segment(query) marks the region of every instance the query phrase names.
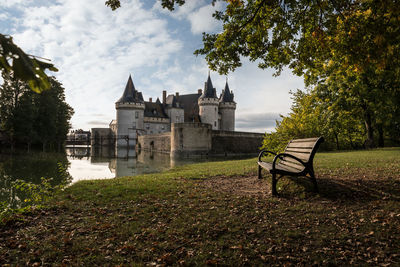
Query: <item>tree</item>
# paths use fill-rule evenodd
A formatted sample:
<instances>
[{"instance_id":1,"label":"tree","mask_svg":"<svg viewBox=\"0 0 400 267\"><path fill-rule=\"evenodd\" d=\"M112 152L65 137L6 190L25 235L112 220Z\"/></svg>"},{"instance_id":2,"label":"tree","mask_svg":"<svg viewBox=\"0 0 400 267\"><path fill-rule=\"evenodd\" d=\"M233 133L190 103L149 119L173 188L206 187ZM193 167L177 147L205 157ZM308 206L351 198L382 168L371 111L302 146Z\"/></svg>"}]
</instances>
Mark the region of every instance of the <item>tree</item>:
<instances>
[{"instance_id":1,"label":"tree","mask_svg":"<svg viewBox=\"0 0 400 267\"><path fill-rule=\"evenodd\" d=\"M73 108L65 102L65 90L60 82L53 77L50 78L51 87L51 91L45 93L52 95L56 104L56 128L55 137L54 141L58 151L61 150L61 146L64 144L67 135L71 127L70 123L70 119L71 119L74 112Z\"/></svg>"},{"instance_id":2,"label":"tree","mask_svg":"<svg viewBox=\"0 0 400 267\"><path fill-rule=\"evenodd\" d=\"M11 145L11 149L13 150L15 145L18 134L16 131L19 131L14 127L19 124L19 120L20 102L21 96L25 95L29 90L26 84L18 80L13 79L9 74L3 73L2 77L3 77L4 82L0 89L0 129L6 132Z\"/></svg>"},{"instance_id":3,"label":"tree","mask_svg":"<svg viewBox=\"0 0 400 267\"><path fill-rule=\"evenodd\" d=\"M328 150L337 149L341 149L358 148L362 146L364 133L362 126L362 118L359 116L354 116L351 112L347 111L346 103L340 103L345 106L339 106L339 102L334 105L330 102L326 102L329 98L325 96L320 96L318 91L314 89L307 92L299 90L292 93L293 97L293 102L290 113L286 116L281 116L282 120L277 122L276 132L271 134L267 134L263 142L263 148L272 149L279 151L283 151L288 141L297 138L306 138L312 136L324 136L325 140L323 147Z\"/></svg>"},{"instance_id":4,"label":"tree","mask_svg":"<svg viewBox=\"0 0 400 267\"><path fill-rule=\"evenodd\" d=\"M27 144L29 150L32 143L40 143L43 150L56 148L60 149L66 138L70 126L69 122L73 114L73 110L65 101L64 87L54 77L50 77L51 89L43 92L39 94L31 91L27 83L14 78L11 75L3 74L4 83L0 88L0 112L1 130L3 130L9 139L13 148L15 144Z\"/></svg>"},{"instance_id":5,"label":"tree","mask_svg":"<svg viewBox=\"0 0 400 267\"><path fill-rule=\"evenodd\" d=\"M51 63L43 61L44 60L49 61L35 56L26 54L24 51L14 44L11 36L0 34L0 70L3 73L8 74L12 72L15 78L28 83L29 86L33 91L38 92L49 89L50 87L50 83L47 75L45 72L46 69L53 71L59 71Z\"/></svg>"}]
</instances>

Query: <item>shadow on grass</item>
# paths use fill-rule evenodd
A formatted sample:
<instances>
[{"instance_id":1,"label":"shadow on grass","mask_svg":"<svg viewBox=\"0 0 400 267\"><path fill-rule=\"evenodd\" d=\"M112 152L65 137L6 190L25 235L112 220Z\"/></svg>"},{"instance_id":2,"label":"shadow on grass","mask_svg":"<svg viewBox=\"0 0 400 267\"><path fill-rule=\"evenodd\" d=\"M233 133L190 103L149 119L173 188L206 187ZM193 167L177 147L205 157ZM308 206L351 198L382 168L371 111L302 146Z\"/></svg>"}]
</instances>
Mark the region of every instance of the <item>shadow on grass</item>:
<instances>
[{"instance_id":1,"label":"shadow on grass","mask_svg":"<svg viewBox=\"0 0 400 267\"><path fill-rule=\"evenodd\" d=\"M330 177L318 177L317 181L319 189L319 197L335 201L366 202L370 201L383 200L400 201L400 180L396 179L352 179L337 179ZM281 197L286 198L300 197L301 198L307 198L315 196L313 185L309 177L283 177L282 179L278 184L278 191Z\"/></svg>"}]
</instances>

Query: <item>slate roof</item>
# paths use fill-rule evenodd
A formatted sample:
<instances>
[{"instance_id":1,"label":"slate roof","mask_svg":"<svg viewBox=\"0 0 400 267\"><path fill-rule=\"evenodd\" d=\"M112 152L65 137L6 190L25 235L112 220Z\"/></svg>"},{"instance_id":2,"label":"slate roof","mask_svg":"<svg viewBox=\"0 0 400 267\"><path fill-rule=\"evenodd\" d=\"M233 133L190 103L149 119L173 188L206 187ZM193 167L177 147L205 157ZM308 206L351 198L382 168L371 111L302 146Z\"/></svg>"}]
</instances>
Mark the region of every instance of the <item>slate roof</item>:
<instances>
[{"instance_id":1,"label":"slate roof","mask_svg":"<svg viewBox=\"0 0 400 267\"><path fill-rule=\"evenodd\" d=\"M117 102L117 103L130 102L138 103L142 103L144 102L143 97L141 92L139 92L136 90L132 80L131 75L130 75L127 82L124 92L122 96Z\"/></svg>"},{"instance_id":2,"label":"slate roof","mask_svg":"<svg viewBox=\"0 0 400 267\"><path fill-rule=\"evenodd\" d=\"M203 93L200 97L201 98L217 98L216 91L216 90L213 86L211 80L210 75L209 73L207 81L205 83Z\"/></svg>"},{"instance_id":3,"label":"slate roof","mask_svg":"<svg viewBox=\"0 0 400 267\"><path fill-rule=\"evenodd\" d=\"M145 104L144 117L163 118L168 118L167 114L165 112L163 106L159 100L155 102L144 102Z\"/></svg>"},{"instance_id":4,"label":"slate roof","mask_svg":"<svg viewBox=\"0 0 400 267\"><path fill-rule=\"evenodd\" d=\"M175 95L168 95L166 99L166 103L168 107L179 108L178 106L178 102L179 102Z\"/></svg>"},{"instance_id":5,"label":"slate roof","mask_svg":"<svg viewBox=\"0 0 400 267\"><path fill-rule=\"evenodd\" d=\"M232 92L230 90L228 84L228 82L226 82L225 88L222 92L219 99L220 102L234 102L234 96Z\"/></svg>"},{"instance_id":6,"label":"slate roof","mask_svg":"<svg viewBox=\"0 0 400 267\"><path fill-rule=\"evenodd\" d=\"M189 94L185 95L179 95L178 99L175 95L169 95L166 99L166 104L165 108L183 108L184 110L184 122L201 122L200 119L199 114L198 99L200 96L200 94Z\"/></svg>"},{"instance_id":7,"label":"slate roof","mask_svg":"<svg viewBox=\"0 0 400 267\"><path fill-rule=\"evenodd\" d=\"M179 98L179 102L181 107L183 107L184 111L184 122L201 122L199 114L199 110L198 101L200 94L188 94L186 95L180 95Z\"/></svg>"}]
</instances>

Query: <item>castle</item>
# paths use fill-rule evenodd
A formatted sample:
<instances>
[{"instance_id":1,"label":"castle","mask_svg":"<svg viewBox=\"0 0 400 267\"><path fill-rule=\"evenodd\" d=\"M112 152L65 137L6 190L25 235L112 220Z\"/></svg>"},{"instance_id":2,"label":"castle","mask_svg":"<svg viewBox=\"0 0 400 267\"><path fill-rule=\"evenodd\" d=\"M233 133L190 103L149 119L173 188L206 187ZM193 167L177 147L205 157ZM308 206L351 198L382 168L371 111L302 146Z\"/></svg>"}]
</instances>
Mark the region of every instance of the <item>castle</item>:
<instances>
[{"instance_id":1,"label":"castle","mask_svg":"<svg viewBox=\"0 0 400 267\"><path fill-rule=\"evenodd\" d=\"M131 76L129 76L123 95L115 104L116 110L116 119L109 124L113 134L117 139L116 146L127 146L126 136L133 140L139 135L155 134L171 131L171 123L198 122L210 124L213 130L217 130L234 131L235 121L235 113L236 105L233 94L230 90L227 82L219 98L217 98L216 89L213 87L210 75L204 85L204 90L199 89L196 94L179 95L178 93L167 96L167 92L163 90L162 103L158 98L154 103L150 97L149 101L144 101L142 94L135 89Z\"/></svg>"},{"instance_id":2,"label":"castle","mask_svg":"<svg viewBox=\"0 0 400 267\"><path fill-rule=\"evenodd\" d=\"M162 103L158 97L154 103L151 97L148 101L144 101L142 93L136 90L131 75L129 77L122 96L115 104L116 112L116 119L111 121L109 128L92 128L92 146L113 146L117 149L128 148L138 148L159 152L180 154L184 153L197 154L208 154L217 148L226 154L228 150L234 153L252 151L256 152L262 138L262 134L234 132L235 128L235 115L236 105L233 92L230 90L227 82L219 97L217 97L217 92L213 85L209 74L203 90L199 89L197 93L181 95L179 93L168 95L166 91L162 91Z\"/></svg>"}]
</instances>

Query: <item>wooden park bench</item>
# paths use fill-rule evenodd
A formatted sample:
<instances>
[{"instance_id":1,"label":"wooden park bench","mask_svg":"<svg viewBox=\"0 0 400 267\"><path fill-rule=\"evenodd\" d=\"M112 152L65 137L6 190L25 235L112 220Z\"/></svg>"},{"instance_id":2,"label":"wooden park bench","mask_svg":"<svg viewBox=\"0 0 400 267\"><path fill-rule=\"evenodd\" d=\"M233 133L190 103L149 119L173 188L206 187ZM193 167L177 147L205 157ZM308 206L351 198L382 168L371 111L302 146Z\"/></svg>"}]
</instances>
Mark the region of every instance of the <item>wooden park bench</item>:
<instances>
[{"instance_id":1,"label":"wooden park bench","mask_svg":"<svg viewBox=\"0 0 400 267\"><path fill-rule=\"evenodd\" d=\"M315 192L318 192L317 184L314 172L313 163L314 156L320 144L324 141L323 136L318 138L312 138L291 140L286 147L284 153L277 154L271 151L266 150L262 150L259 155L258 162L258 178L261 180L262 176L261 172L264 168L272 174L272 195L278 195L276 189L277 179L276 175L279 174L280 178L285 175L292 176L305 176L309 174L314 185ZM271 163L262 161L262 157L267 154L271 154L276 155Z\"/></svg>"}]
</instances>

